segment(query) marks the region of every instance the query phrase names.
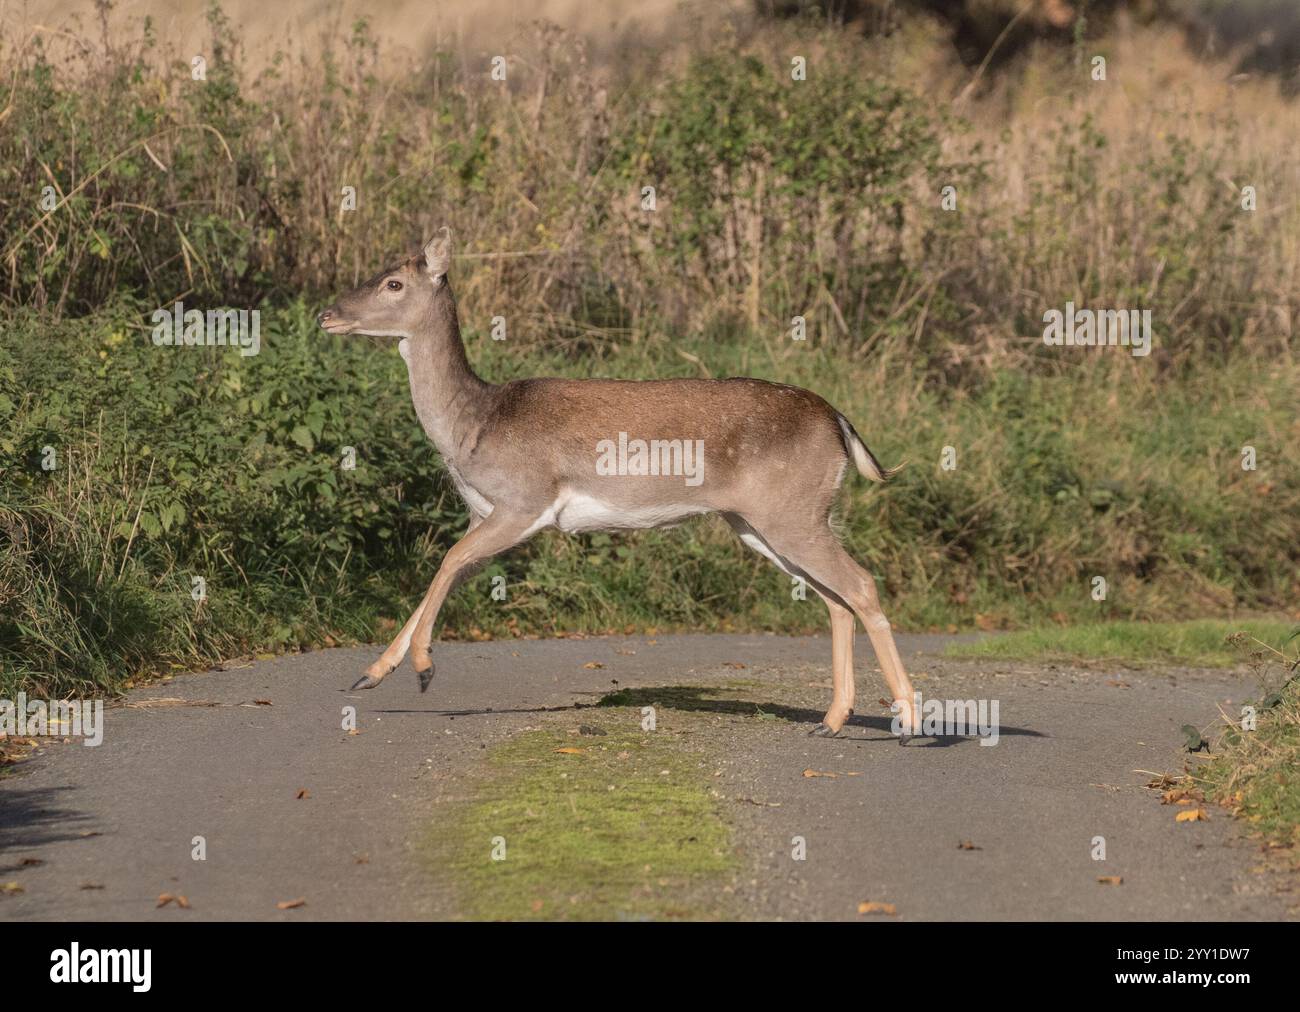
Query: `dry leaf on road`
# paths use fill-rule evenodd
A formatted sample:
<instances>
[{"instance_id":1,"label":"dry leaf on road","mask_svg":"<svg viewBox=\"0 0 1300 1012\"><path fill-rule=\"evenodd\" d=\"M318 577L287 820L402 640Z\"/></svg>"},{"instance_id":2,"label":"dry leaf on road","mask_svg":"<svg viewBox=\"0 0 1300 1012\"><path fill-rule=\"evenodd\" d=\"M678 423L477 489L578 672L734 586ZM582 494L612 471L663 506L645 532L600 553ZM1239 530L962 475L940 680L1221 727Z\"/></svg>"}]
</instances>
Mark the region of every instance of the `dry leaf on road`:
<instances>
[{"instance_id":1,"label":"dry leaf on road","mask_svg":"<svg viewBox=\"0 0 1300 1012\"><path fill-rule=\"evenodd\" d=\"M896 905L889 903L872 901L860 902L856 911L860 914L881 914L891 916L896 916Z\"/></svg>"}]
</instances>

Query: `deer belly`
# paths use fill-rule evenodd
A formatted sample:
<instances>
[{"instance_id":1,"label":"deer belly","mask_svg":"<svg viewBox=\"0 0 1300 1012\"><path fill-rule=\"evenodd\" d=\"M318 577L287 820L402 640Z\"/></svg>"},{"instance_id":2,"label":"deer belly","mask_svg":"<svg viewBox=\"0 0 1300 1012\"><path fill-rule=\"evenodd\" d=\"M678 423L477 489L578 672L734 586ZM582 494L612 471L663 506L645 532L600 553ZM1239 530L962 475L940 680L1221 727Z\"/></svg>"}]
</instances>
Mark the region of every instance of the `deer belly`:
<instances>
[{"instance_id":1,"label":"deer belly","mask_svg":"<svg viewBox=\"0 0 1300 1012\"><path fill-rule=\"evenodd\" d=\"M670 503L639 505L613 504L581 493L569 492L564 495L554 508L555 515L554 526L567 533L612 529L644 529L664 526L679 522L691 516L709 512L707 507L683 503Z\"/></svg>"}]
</instances>

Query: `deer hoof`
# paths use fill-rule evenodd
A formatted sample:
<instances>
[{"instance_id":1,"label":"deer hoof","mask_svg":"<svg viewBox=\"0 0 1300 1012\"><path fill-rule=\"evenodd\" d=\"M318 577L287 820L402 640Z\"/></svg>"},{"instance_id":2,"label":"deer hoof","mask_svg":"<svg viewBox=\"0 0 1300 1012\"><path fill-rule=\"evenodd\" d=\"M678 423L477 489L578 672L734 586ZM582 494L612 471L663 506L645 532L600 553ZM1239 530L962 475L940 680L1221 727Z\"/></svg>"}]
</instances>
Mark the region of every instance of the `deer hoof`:
<instances>
[{"instance_id":1,"label":"deer hoof","mask_svg":"<svg viewBox=\"0 0 1300 1012\"><path fill-rule=\"evenodd\" d=\"M379 684L381 680L366 674L356 681L351 687L349 691L354 691L373 688Z\"/></svg>"},{"instance_id":2,"label":"deer hoof","mask_svg":"<svg viewBox=\"0 0 1300 1012\"><path fill-rule=\"evenodd\" d=\"M809 734L811 736L832 738L838 736L839 731L832 729L827 723L823 722L817 725Z\"/></svg>"},{"instance_id":3,"label":"deer hoof","mask_svg":"<svg viewBox=\"0 0 1300 1012\"><path fill-rule=\"evenodd\" d=\"M430 666L426 671L417 671L417 676L419 684L420 693L426 692L433 679L434 673L434 667Z\"/></svg>"}]
</instances>

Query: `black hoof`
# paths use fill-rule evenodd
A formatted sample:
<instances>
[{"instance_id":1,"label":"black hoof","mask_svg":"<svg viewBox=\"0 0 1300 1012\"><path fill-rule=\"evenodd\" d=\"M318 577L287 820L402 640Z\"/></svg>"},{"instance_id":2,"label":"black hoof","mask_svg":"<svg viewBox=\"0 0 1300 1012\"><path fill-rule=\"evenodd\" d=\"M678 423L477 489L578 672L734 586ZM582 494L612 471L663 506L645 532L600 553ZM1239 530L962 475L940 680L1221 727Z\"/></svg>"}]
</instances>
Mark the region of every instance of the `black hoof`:
<instances>
[{"instance_id":1,"label":"black hoof","mask_svg":"<svg viewBox=\"0 0 1300 1012\"><path fill-rule=\"evenodd\" d=\"M432 665L429 669L423 672L417 672L420 692L422 693L426 692L434 677L435 670Z\"/></svg>"},{"instance_id":2,"label":"black hoof","mask_svg":"<svg viewBox=\"0 0 1300 1012\"><path fill-rule=\"evenodd\" d=\"M910 741L913 736L909 734L900 734L899 738L899 742L900 746L906 745Z\"/></svg>"},{"instance_id":3,"label":"black hoof","mask_svg":"<svg viewBox=\"0 0 1300 1012\"><path fill-rule=\"evenodd\" d=\"M367 675L354 682L349 691L354 691L373 688L379 684L380 680Z\"/></svg>"},{"instance_id":4,"label":"black hoof","mask_svg":"<svg viewBox=\"0 0 1300 1012\"><path fill-rule=\"evenodd\" d=\"M826 723L822 722L817 725L809 734L811 736L833 738L838 736L839 732L830 728Z\"/></svg>"}]
</instances>

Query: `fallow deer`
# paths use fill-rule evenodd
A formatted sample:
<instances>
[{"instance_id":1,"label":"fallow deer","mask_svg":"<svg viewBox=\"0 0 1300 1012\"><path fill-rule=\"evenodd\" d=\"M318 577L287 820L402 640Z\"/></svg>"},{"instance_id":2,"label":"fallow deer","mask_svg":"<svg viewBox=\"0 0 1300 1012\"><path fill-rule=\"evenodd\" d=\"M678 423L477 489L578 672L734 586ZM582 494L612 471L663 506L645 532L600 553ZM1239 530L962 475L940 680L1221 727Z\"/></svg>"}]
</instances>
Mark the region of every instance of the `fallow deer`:
<instances>
[{"instance_id":1,"label":"fallow deer","mask_svg":"<svg viewBox=\"0 0 1300 1012\"><path fill-rule=\"evenodd\" d=\"M471 513L466 535L447 551L426 595L392 643L351 688L372 689L397 667L410 649L422 692L432 678L431 644L435 620L448 594L479 565L550 526L568 532L661 527L701 514L720 513L744 542L790 575L800 577L822 597L830 611L833 693L831 706L812 734L834 737L854 711L854 615L863 622L896 705L903 742L918 729L912 690L871 576L843 549L829 523L832 506L849 463L875 483L890 478L848 420L819 396L801 388L748 378L633 381L534 378L493 385L477 376L467 359L448 276L452 256L450 231L444 228L419 254L389 267L319 314L318 323L330 334L398 337L417 416ZM673 467L647 467L644 452L625 467L599 466L600 457L619 439L621 452L629 437L662 454L664 464L682 460L681 446L703 447L698 480L661 473Z\"/></svg>"}]
</instances>

